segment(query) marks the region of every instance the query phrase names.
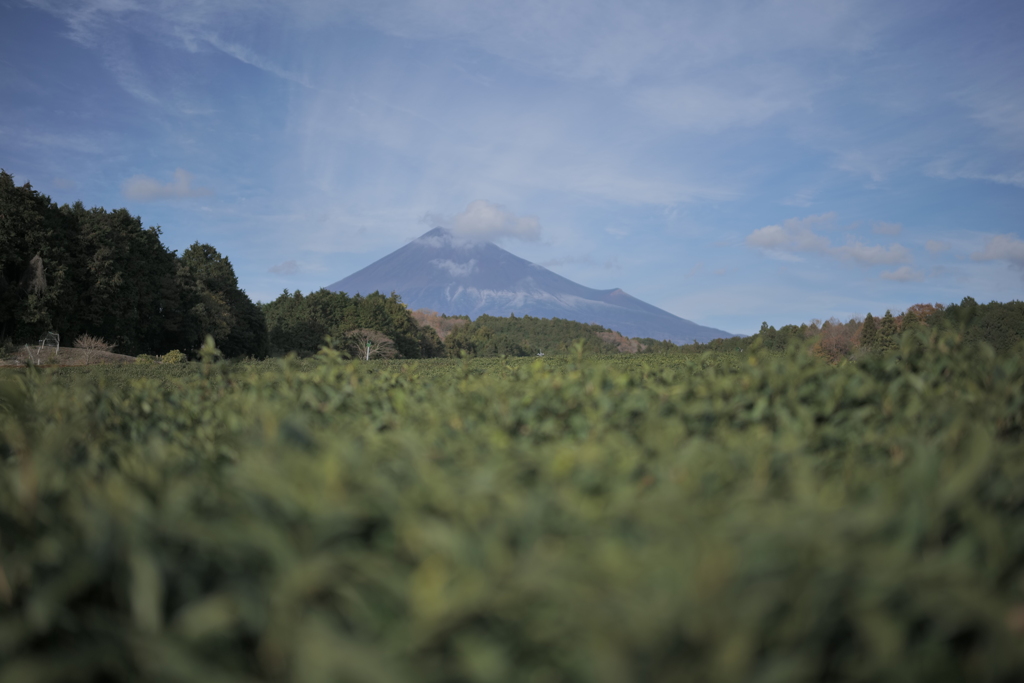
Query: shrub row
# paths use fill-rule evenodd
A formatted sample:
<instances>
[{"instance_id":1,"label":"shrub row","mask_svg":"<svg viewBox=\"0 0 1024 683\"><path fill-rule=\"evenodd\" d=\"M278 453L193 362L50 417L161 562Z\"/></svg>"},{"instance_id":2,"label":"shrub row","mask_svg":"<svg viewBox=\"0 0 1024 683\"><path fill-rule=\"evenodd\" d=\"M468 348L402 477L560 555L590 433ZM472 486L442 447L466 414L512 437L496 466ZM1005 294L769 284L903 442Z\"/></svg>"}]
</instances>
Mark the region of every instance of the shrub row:
<instances>
[{"instance_id":1,"label":"shrub row","mask_svg":"<svg viewBox=\"0 0 1024 683\"><path fill-rule=\"evenodd\" d=\"M1019 352L1002 356L943 337L906 340L898 353L832 367L801 350L772 354L357 362L322 353L317 359L248 363L206 363L19 371L0 380L0 681L325 681L1008 681L1024 679L1024 370Z\"/></svg>"}]
</instances>

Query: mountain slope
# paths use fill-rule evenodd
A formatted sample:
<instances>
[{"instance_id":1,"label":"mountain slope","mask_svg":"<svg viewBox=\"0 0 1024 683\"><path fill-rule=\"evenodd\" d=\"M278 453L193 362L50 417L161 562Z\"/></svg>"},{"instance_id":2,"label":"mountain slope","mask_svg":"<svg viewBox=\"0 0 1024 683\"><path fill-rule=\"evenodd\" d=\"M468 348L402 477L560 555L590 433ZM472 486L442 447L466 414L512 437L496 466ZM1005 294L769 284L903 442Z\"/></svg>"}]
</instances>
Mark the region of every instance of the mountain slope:
<instances>
[{"instance_id":1,"label":"mountain slope","mask_svg":"<svg viewBox=\"0 0 1024 683\"><path fill-rule=\"evenodd\" d=\"M678 343L705 342L734 335L724 331L699 325L634 298L620 289L598 290L585 287L514 255L492 243L470 243L460 241L444 228L435 228L401 248L328 287L329 291L366 294L378 291L386 294L395 291L411 309L427 308L450 315L468 315L474 318L481 315L507 316L512 313L543 318L560 318L598 324L630 337L646 337Z\"/></svg>"}]
</instances>

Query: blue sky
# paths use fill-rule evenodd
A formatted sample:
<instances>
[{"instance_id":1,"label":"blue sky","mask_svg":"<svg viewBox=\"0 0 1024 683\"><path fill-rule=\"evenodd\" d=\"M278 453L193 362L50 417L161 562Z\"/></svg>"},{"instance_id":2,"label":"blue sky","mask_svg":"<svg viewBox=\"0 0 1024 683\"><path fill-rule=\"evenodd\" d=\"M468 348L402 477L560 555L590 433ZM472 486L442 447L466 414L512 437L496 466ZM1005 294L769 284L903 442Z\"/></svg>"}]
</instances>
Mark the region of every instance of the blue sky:
<instances>
[{"instance_id":1,"label":"blue sky","mask_svg":"<svg viewBox=\"0 0 1024 683\"><path fill-rule=\"evenodd\" d=\"M914 303L1021 299L1024 283L1024 2L667 1L649 0L395 0L0 0L0 166L58 201L128 209L147 225L161 225L166 245L180 251L199 239L231 258L241 285L254 300L272 300L284 289L312 291L343 278L439 224L495 240L511 251L592 288L617 288L695 322L745 334L759 327L904 309Z\"/></svg>"}]
</instances>

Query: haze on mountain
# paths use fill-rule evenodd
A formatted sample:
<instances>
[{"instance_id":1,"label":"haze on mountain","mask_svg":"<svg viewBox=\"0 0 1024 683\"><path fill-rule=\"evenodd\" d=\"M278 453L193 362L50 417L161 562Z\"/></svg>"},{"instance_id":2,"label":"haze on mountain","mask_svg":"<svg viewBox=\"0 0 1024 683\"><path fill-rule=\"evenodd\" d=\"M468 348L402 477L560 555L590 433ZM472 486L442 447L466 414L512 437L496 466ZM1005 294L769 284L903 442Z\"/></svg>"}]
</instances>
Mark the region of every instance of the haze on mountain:
<instances>
[{"instance_id":1,"label":"haze on mountain","mask_svg":"<svg viewBox=\"0 0 1024 683\"><path fill-rule=\"evenodd\" d=\"M682 344L736 336L728 332L694 323L635 298L620 289L599 290L586 287L511 253L491 242L465 239L442 227L437 227L390 254L328 287L330 291L366 295L376 291L384 293L396 292L411 309L428 309L447 315L531 316L541 318L560 318L601 325L629 337L668 340Z\"/></svg>"}]
</instances>

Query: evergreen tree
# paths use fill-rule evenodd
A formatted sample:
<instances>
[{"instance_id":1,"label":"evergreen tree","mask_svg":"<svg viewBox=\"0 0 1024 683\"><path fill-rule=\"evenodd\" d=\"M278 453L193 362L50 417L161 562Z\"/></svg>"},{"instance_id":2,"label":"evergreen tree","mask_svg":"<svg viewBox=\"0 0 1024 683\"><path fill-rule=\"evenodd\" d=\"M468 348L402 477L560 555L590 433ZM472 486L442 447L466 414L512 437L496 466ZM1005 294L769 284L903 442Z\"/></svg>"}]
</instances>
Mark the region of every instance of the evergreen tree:
<instances>
[{"instance_id":1,"label":"evergreen tree","mask_svg":"<svg viewBox=\"0 0 1024 683\"><path fill-rule=\"evenodd\" d=\"M982 305L975 304L965 329L965 339L973 343L982 342L988 344L998 351L1007 352L1017 347L1024 339L1024 302L1012 301L1006 303L992 302Z\"/></svg>"},{"instance_id":2,"label":"evergreen tree","mask_svg":"<svg viewBox=\"0 0 1024 683\"><path fill-rule=\"evenodd\" d=\"M878 343L878 329L876 319L869 312L865 318L860 331L860 346L871 351L876 350Z\"/></svg>"},{"instance_id":3,"label":"evergreen tree","mask_svg":"<svg viewBox=\"0 0 1024 683\"><path fill-rule=\"evenodd\" d=\"M946 307L943 316L944 323L956 329L964 330L968 328L977 314L979 307L977 303L973 298L968 296L963 298L960 304L952 304Z\"/></svg>"},{"instance_id":4,"label":"evergreen tree","mask_svg":"<svg viewBox=\"0 0 1024 683\"><path fill-rule=\"evenodd\" d=\"M922 325L920 320L914 311L909 310L902 316L901 331L903 333L917 329Z\"/></svg>"},{"instance_id":5,"label":"evergreen tree","mask_svg":"<svg viewBox=\"0 0 1024 683\"><path fill-rule=\"evenodd\" d=\"M770 350L779 350L784 347L784 343L780 338L774 326L769 326L765 320L762 324L757 336L761 342L763 348Z\"/></svg>"},{"instance_id":6,"label":"evergreen tree","mask_svg":"<svg viewBox=\"0 0 1024 683\"><path fill-rule=\"evenodd\" d=\"M895 318L892 316L891 311L887 310L880 323L877 334L876 348L882 352L893 350L898 347L898 332Z\"/></svg>"},{"instance_id":7,"label":"evergreen tree","mask_svg":"<svg viewBox=\"0 0 1024 683\"><path fill-rule=\"evenodd\" d=\"M264 358L269 355L269 342L266 321L261 308L256 304L241 290L237 288L227 294L228 304L233 316L234 322L221 348L226 357L247 357Z\"/></svg>"},{"instance_id":8,"label":"evergreen tree","mask_svg":"<svg viewBox=\"0 0 1024 683\"><path fill-rule=\"evenodd\" d=\"M443 348L437 334L432 328L419 326L397 293L386 296L378 292L365 296L358 295L351 297L342 292L335 293L322 289L307 296L297 292L291 295L286 291L278 298L262 307L268 325L270 352L275 355L282 355L293 351L301 355L312 355L323 345L328 335L339 342L354 330L375 331L389 338L400 355L406 358L418 358L439 356Z\"/></svg>"},{"instance_id":9,"label":"evergreen tree","mask_svg":"<svg viewBox=\"0 0 1024 683\"><path fill-rule=\"evenodd\" d=\"M264 357L269 349L265 319L263 313L239 287L230 261L210 245L196 242L183 253L179 261L178 278L183 290L189 322L184 335L186 349L193 350L198 348L207 335L211 335L227 357L249 356Z\"/></svg>"},{"instance_id":10,"label":"evergreen tree","mask_svg":"<svg viewBox=\"0 0 1024 683\"><path fill-rule=\"evenodd\" d=\"M141 219L125 210L86 209L81 202L60 207L27 184L17 187L11 175L0 169L0 341L32 342L51 330L70 340L83 333L106 340L122 353L163 353L172 349L196 349L208 332L213 335L227 355L265 355L268 346L262 312L239 288L230 262L208 245L194 244L180 259L162 243L159 227L143 228Z\"/></svg>"},{"instance_id":11,"label":"evergreen tree","mask_svg":"<svg viewBox=\"0 0 1024 683\"><path fill-rule=\"evenodd\" d=\"M161 243L159 227L144 229L140 217L133 217L125 208L109 212L101 208L85 209L80 202L63 210L78 223L85 258L84 262L85 284L80 294L79 323L83 331L115 344L117 351L129 354L166 351L170 345L167 334L181 325L181 303L175 279L177 269L175 255Z\"/></svg>"},{"instance_id":12,"label":"evergreen tree","mask_svg":"<svg viewBox=\"0 0 1024 683\"><path fill-rule=\"evenodd\" d=\"M81 284L78 274L82 253L75 224L64 216L50 198L37 192L27 183L20 187L16 186L12 175L0 169L0 339L9 338L19 341L34 341L47 331L73 333L78 331L66 329L73 324L78 306L77 297Z\"/></svg>"}]
</instances>

